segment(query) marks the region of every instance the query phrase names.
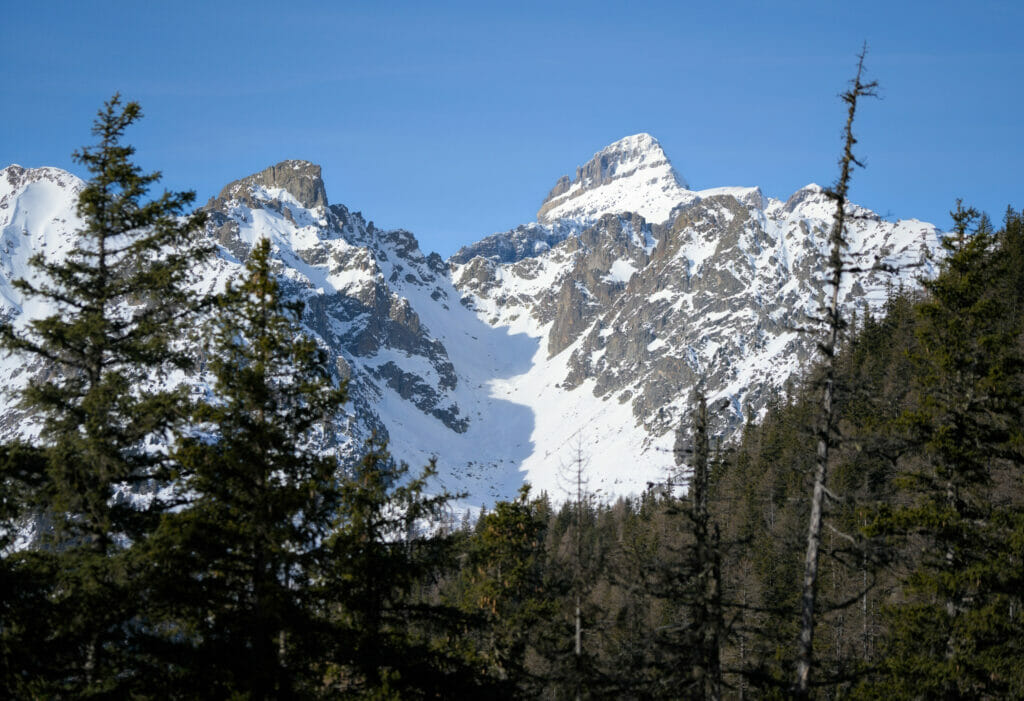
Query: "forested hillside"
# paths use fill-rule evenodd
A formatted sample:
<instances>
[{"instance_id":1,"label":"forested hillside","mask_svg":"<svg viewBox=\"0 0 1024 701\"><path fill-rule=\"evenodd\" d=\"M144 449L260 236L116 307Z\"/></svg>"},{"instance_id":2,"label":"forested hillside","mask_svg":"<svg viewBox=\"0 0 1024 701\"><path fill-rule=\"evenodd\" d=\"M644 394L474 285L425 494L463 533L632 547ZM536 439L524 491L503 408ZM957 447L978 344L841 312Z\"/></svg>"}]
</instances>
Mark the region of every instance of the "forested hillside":
<instances>
[{"instance_id":1,"label":"forested hillside","mask_svg":"<svg viewBox=\"0 0 1024 701\"><path fill-rule=\"evenodd\" d=\"M969 231L967 217L940 276L915 294L893 289L883 317L855 319L837 357L835 434L823 544L812 695L823 698L1007 698L1023 695L1024 459L1024 219L1011 209L998 232L983 218ZM487 609L495 627L524 646L519 660L528 697L573 698L577 690L588 698L710 698L719 683L724 698L789 698L797 653L800 589L820 395L815 369L809 370L803 384L775 403L763 422L746 426L740 444L708 451L707 519L702 518L702 493L691 480L688 495L667 480L639 497L609 503L572 499L556 509L543 497L500 506L461 535L466 553L460 574L447 580L464 604ZM583 591L581 653L573 652L574 593ZM687 464L702 463L700 435L683 441ZM466 584L483 582L498 590L486 599ZM512 559L479 561L481 551ZM518 634L506 628L517 620Z\"/></svg>"}]
</instances>

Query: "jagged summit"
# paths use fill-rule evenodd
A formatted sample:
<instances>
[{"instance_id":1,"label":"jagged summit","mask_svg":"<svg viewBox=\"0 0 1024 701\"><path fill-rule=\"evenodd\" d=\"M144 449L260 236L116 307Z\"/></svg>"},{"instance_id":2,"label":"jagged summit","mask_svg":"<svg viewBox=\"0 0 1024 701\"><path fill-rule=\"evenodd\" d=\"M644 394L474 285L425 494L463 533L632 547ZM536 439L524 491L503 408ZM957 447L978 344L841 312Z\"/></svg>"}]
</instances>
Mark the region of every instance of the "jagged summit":
<instances>
[{"instance_id":1,"label":"jagged summit","mask_svg":"<svg viewBox=\"0 0 1024 701\"><path fill-rule=\"evenodd\" d=\"M282 190L288 193L304 208L311 209L318 207L326 207L328 203L320 166L304 160L285 160L262 171L226 185L216 199L212 198L206 208L212 208L218 200L221 204L231 199L246 198L251 196L253 187L262 187L272 196L275 190Z\"/></svg>"},{"instance_id":2,"label":"jagged summit","mask_svg":"<svg viewBox=\"0 0 1024 701\"><path fill-rule=\"evenodd\" d=\"M674 205L684 199L688 189L686 181L676 172L658 141L651 134L641 133L621 139L599 151L584 165L577 168L574 179L564 176L558 180L538 211L537 220L541 223L550 223L560 219L574 219L593 220L604 214L630 211L638 213L652 221L664 221Z\"/></svg>"}]
</instances>

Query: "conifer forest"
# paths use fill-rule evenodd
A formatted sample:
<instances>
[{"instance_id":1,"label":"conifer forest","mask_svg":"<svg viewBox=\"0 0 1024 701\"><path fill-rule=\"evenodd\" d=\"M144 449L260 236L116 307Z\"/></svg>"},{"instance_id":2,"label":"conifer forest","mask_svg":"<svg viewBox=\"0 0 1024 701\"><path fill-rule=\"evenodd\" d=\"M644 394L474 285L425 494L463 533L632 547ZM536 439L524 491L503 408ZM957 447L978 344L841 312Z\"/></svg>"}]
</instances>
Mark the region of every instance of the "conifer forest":
<instances>
[{"instance_id":1,"label":"conifer forest","mask_svg":"<svg viewBox=\"0 0 1024 701\"><path fill-rule=\"evenodd\" d=\"M912 289L893 286L881 314L845 315L835 301L850 264L844 254L848 193L858 161L853 118L876 89L858 73L842 97L848 109L836 182L827 192L835 207L820 318L803 331L819 338L816 360L731 442L716 439L718 406L696 389L676 439L675 468L641 494L610 499L588 490L583 456L569 468L567 494L538 493L524 485L517 498L465 513L452 509L457 496L434 488L435 465L408 465L391 457L385 441L370 439L355 465L344 465L332 449L348 390L330 374L327 353L302 332L303 307L290 299L270 260L267 240L254 244L242 277L215 294L199 295L189 283L197 265L215 253L191 192L154 194L159 177L138 167L126 133L141 116L140 105L115 96L102 107L94 125L95 142L74 155L91 176L77 204L85 226L66 257L34 256L37 277L17 283L26 298L44 301L58 311L25 327L0 324L0 348L49 370L13 400L39 426L38 437L0 445L0 697L15 699L787 699L1024 699L1024 215L1010 207L998 222L960 202L950 203L953 226L934 274ZM174 380L200 368L211 380L211 392L197 395Z\"/></svg>"}]
</instances>

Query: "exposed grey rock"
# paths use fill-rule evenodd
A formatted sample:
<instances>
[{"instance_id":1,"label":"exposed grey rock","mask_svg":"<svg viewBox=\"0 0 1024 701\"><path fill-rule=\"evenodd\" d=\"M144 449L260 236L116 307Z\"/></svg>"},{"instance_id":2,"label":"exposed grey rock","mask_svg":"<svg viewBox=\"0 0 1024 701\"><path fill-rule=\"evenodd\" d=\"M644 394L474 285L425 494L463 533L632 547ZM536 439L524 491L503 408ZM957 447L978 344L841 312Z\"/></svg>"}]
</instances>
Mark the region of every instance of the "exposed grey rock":
<instances>
[{"instance_id":1,"label":"exposed grey rock","mask_svg":"<svg viewBox=\"0 0 1024 701\"><path fill-rule=\"evenodd\" d=\"M686 417L686 398L700 380L711 397L726 404L717 430L727 438L749 417L758 417L790 376L814 357L815 337L793 330L810 326L819 304L832 205L820 187L808 186L784 203L767 199L757 188L734 188L690 194L672 210L668 224L650 226L633 214L606 215L587 228L536 256L501 265L499 257L486 266L478 259L454 267L456 285L471 295L474 308L519 307L546 326L549 357L569 353L561 389L576 392L587 382L596 401L629 402L635 419L653 439L674 430ZM878 241L872 252L912 261L937 246L937 231L922 224L918 243L908 240L906 232L862 209L850 206L855 215L851 236L866 245ZM886 281L875 272L851 280L844 294L848 311L875 304ZM579 171L575 182L590 183L606 181L608 161L597 158ZM555 281L550 288L524 296L516 289L532 289L530 281L542 274ZM635 270L627 282L615 281L606 274L612 265ZM564 180L559 182L551 197L567 192ZM493 316L507 320L517 315L511 310ZM500 250L501 242L489 241L490 250Z\"/></svg>"},{"instance_id":2,"label":"exposed grey rock","mask_svg":"<svg viewBox=\"0 0 1024 701\"><path fill-rule=\"evenodd\" d=\"M567 238L579 232L580 228L575 222L557 222L553 225L529 224L520 226L507 232L491 235L474 244L460 248L448 261L453 264L465 263L476 257L483 257L499 263L514 263L525 258L540 255Z\"/></svg>"},{"instance_id":3,"label":"exposed grey rock","mask_svg":"<svg viewBox=\"0 0 1024 701\"><path fill-rule=\"evenodd\" d=\"M404 399L411 402L421 411L438 419L446 426L457 433L463 433L468 429L469 421L460 415L460 410L457 404L450 404L443 406L444 396L417 374L402 370L395 362L388 362L375 368L375 375L384 380L389 387L397 392Z\"/></svg>"},{"instance_id":4,"label":"exposed grey rock","mask_svg":"<svg viewBox=\"0 0 1024 701\"><path fill-rule=\"evenodd\" d=\"M232 199L237 199L252 207L252 186L262 186L266 188L282 188L294 197L306 209L328 206L325 188L321 176L321 167L310 162L299 160L286 160L241 180L230 183L222 189L221 193L207 204L208 209L214 208L218 202L222 204ZM290 210L286 217L292 217Z\"/></svg>"},{"instance_id":5,"label":"exposed grey rock","mask_svg":"<svg viewBox=\"0 0 1024 701\"><path fill-rule=\"evenodd\" d=\"M544 202L547 202L560 196L568 191L572 183L568 175L563 175L557 180L555 185L549 192Z\"/></svg>"},{"instance_id":6,"label":"exposed grey rock","mask_svg":"<svg viewBox=\"0 0 1024 701\"><path fill-rule=\"evenodd\" d=\"M210 234L236 258L245 261L250 245L240 237L240 227L249 224L253 210L261 209L278 214L294 228L313 227L318 234L312 244L302 249L273 248L286 295L305 302L303 321L335 358L335 370L340 381L347 381L359 424L381 434L384 423L373 408L381 390L379 382L458 433L465 431L469 421L447 395L457 387L458 377L442 342L431 336L407 298L400 293L403 285L426 288L431 300L443 302L449 295L441 281L447 277L447 266L436 252L424 257L413 234L403 230L382 231L343 205L328 205L318 166L300 161L287 161L226 186L219 197L208 202ZM306 265L322 269L327 275L359 281L339 290L316 289L286 274L292 266L289 254ZM429 378L401 369L395 362L377 364L378 355L389 352L420 359L431 369ZM283 188L299 202L301 209L265 195L265 188Z\"/></svg>"},{"instance_id":7,"label":"exposed grey rock","mask_svg":"<svg viewBox=\"0 0 1024 701\"><path fill-rule=\"evenodd\" d=\"M621 215L605 215L593 226L586 229L576 238L566 240L562 245L563 250L572 255L575 264L565 277L557 294L553 324L548 340L549 355L554 356L570 345L593 321L595 317L626 290L627 281L614 278L612 268L618 262L626 262L636 269L644 268L649 261L648 242L653 242L651 231L642 218L634 214Z\"/></svg>"}]
</instances>

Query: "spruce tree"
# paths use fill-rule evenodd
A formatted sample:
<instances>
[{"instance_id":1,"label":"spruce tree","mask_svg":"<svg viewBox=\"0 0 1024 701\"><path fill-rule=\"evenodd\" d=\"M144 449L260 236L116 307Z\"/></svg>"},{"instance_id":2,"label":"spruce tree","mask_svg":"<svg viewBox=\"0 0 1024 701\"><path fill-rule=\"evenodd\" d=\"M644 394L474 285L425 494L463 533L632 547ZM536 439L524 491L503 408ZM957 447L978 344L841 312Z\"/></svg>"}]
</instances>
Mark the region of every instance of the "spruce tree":
<instances>
[{"instance_id":1,"label":"spruce tree","mask_svg":"<svg viewBox=\"0 0 1024 701\"><path fill-rule=\"evenodd\" d=\"M464 610L484 616L486 627L479 639L479 647L492 675L518 689L519 694L536 697L541 682L533 673L529 661L544 644L542 640L546 625L558 619L558 600L548 592L544 568L544 537L548 519L546 498L530 498L529 485L524 485L514 501L496 503L493 511L480 516L462 576L460 599Z\"/></svg>"},{"instance_id":2,"label":"spruce tree","mask_svg":"<svg viewBox=\"0 0 1024 701\"><path fill-rule=\"evenodd\" d=\"M0 446L0 553L4 553L0 560L0 698L26 697L37 693L44 670L49 668L44 631L53 625L48 595L55 579L54 559L43 552L17 551L19 530L30 520L32 509L40 507L35 496L45 477L46 460L42 450L23 443Z\"/></svg>"},{"instance_id":3,"label":"spruce tree","mask_svg":"<svg viewBox=\"0 0 1024 701\"><path fill-rule=\"evenodd\" d=\"M652 625L650 653L657 671L643 693L652 698L720 699L722 693L721 650L725 640L725 627L721 595L721 556L718 529L709 510L711 457L709 435L708 409L703 389L698 385L693 392L692 433L686 432L682 425L677 429L675 451L677 468L689 464L688 493L685 497L676 497L672 480L665 485L651 485L652 507L650 521L644 525L657 544L650 561L631 576L664 611L664 620Z\"/></svg>"},{"instance_id":4,"label":"spruce tree","mask_svg":"<svg viewBox=\"0 0 1024 701\"><path fill-rule=\"evenodd\" d=\"M688 636L691 642L692 670L695 686L695 697L716 701L721 698L722 678L720 654L725 632L721 595L721 555L718 526L711 521L708 505L710 454L708 434L708 410L703 390L697 388L695 400L693 454L693 470L690 491L691 508L689 514L693 529L694 543L689 556L692 578L689 595L691 615Z\"/></svg>"},{"instance_id":5,"label":"spruce tree","mask_svg":"<svg viewBox=\"0 0 1024 701\"><path fill-rule=\"evenodd\" d=\"M1020 663L1024 630L1021 544L1024 540L1024 501L1020 497L1020 479L1024 458L1024 352L1022 348L1024 286L1022 276L1022 228L1019 216L1008 216L1005 230L997 234L975 210L958 205L953 213L954 235L943 241L948 254L938 278L923 283L930 297L917 306L917 342L911 352L914 404L903 413L901 422L914 457L905 462L897 483L905 492L895 505L881 509L872 530L897 537L912 563L902 581L902 602L888 609L889 634L886 639L882 681L870 692L949 698L1009 698L1024 694L1024 666Z\"/></svg>"},{"instance_id":6,"label":"spruce tree","mask_svg":"<svg viewBox=\"0 0 1024 701\"><path fill-rule=\"evenodd\" d=\"M340 501L339 463L329 446L347 391L335 385L328 369L326 353L300 328L301 303L286 303L271 267L269 240L263 239L252 249L241 284L230 285L218 301L208 367L213 378L212 397L196 409L193 433L181 439L175 453L179 468L178 491L188 507L164 516L157 534L149 542L154 557L162 559L176 575L165 580L156 598L170 603L161 625L170 658L176 661L167 682L182 695L232 696L256 699L312 695L317 687L326 620L324 611L311 594Z\"/></svg>"},{"instance_id":7,"label":"spruce tree","mask_svg":"<svg viewBox=\"0 0 1024 701\"><path fill-rule=\"evenodd\" d=\"M119 693L138 680L131 652L139 625L135 546L147 536L164 506L157 489L167 481L166 458L151 445L166 441L183 417L184 391L160 388L169 371L191 366L187 351L175 343L198 304L187 287L195 267L211 250L196 242L204 222L203 214L186 214L195 194L166 192L155 200L144 199L161 174L146 174L131 160L135 149L121 142L125 130L141 116L140 106L115 95L100 111L92 129L99 142L73 155L92 175L79 197L78 212L84 224L64 259L47 259L41 252L30 259L35 279L14 282L21 294L52 310L48 316L20 324L0 324L0 345L8 352L37 357L46 363L50 372L21 391L20 402L40 428L32 465L22 460L8 461L7 474L31 471L36 500L48 513L38 518L53 525L51 549L12 556L36 571L52 574L43 621L47 621L46 655L38 658L43 667L13 671L23 679L33 679L33 693L84 696ZM18 630L14 626L2 629L5 638Z\"/></svg>"}]
</instances>

